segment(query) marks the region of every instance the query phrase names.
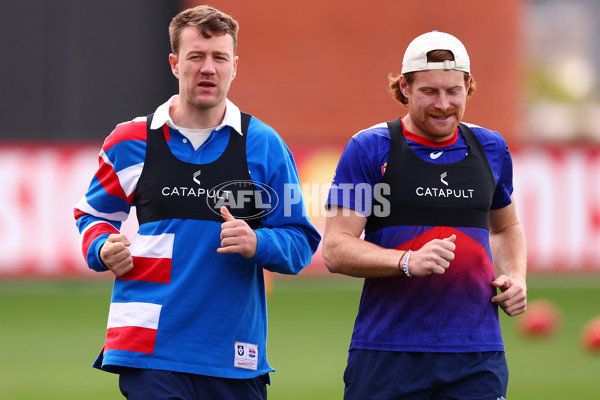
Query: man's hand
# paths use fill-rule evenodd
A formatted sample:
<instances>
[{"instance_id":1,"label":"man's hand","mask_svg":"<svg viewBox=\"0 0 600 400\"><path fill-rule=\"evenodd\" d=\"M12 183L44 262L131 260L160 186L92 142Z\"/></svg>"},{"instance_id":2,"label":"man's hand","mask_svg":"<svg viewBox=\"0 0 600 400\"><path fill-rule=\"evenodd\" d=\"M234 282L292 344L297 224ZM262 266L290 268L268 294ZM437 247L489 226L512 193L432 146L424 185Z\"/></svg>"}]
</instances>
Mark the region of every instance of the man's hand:
<instances>
[{"instance_id":1,"label":"man's hand","mask_svg":"<svg viewBox=\"0 0 600 400\"><path fill-rule=\"evenodd\" d=\"M417 251L413 251L409 260L409 270L412 276L425 276L433 274L443 274L450 265L450 262L455 258L454 253L456 246L454 242L457 236L453 234L449 237L444 239L435 239L427 243Z\"/></svg>"},{"instance_id":2,"label":"man's hand","mask_svg":"<svg viewBox=\"0 0 600 400\"><path fill-rule=\"evenodd\" d=\"M527 302L525 285L517 279L504 275L499 275L491 284L495 287L499 288L502 293L495 296L490 300L500 306L508 316L513 316L521 314L526 311Z\"/></svg>"},{"instance_id":3,"label":"man's hand","mask_svg":"<svg viewBox=\"0 0 600 400\"><path fill-rule=\"evenodd\" d=\"M221 226L221 233L220 237L221 241L221 247L216 250L220 254L226 254L237 253L247 258L251 258L255 255L257 246L257 238L256 234L245 221L236 219L232 216L226 207L222 206L220 210L223 218L225 222Z\"/></svg>"},{"instance_id":4,"label":"man's hand","mask_svg":"<svg viewBox=\"0 0 600 400\"><path fill-rule=\"evenodd\" d=\"M133 260L128 247L131 243L124 234L111 234L100 250L100 257L103 263L112 271L115 276L119 277L130 271L133 267Z\"/></svg>"}]
</instances>

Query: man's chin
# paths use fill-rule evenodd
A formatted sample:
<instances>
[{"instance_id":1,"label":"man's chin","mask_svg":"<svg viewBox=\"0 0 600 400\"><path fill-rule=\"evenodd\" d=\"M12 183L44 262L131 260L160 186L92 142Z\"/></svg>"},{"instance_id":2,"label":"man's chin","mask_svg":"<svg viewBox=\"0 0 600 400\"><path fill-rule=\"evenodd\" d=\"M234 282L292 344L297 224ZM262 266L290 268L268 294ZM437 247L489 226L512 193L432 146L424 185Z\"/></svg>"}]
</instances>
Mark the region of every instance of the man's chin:
<instances>
[{"instance_id":1,"label":"man's chin","mask_svg":"<svg viewBox=\"0 0 600 400\"><path fill-rule=\"evenodd\" d=\"M201 99L203 100L198 100L193 103L193 104L197 109L204 110L208 110L216 107L221 104L224 100L218 101L214 99Z\"/></svg>"}]
</instances>

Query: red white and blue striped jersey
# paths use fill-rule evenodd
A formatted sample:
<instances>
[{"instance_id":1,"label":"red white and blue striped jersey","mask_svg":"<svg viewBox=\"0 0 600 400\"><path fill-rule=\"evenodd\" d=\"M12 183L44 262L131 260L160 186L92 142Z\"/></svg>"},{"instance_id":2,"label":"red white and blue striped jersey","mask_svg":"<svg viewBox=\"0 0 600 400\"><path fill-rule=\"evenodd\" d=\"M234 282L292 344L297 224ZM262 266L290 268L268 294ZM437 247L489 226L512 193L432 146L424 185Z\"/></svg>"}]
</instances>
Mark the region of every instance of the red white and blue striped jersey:
<instances>
[{"instance_id":1,"label":"red white and blue striped jersey","mask_svg":"<svg viewBox=\"0 0 600 400\"><path fill-rule=\"evenodd\" d=\"M237 254L219 254L221 222L196 219L163 219L140 224L129 248L135 265L131 272L115 280L108 319L106 343L94 366L115 372L120 367L150 368L229 378L251 378L272 371L266 356L267 312L263 269L284 274L296 274L309 264L321 238L308 218L302 198L297 192L286 196L285 190L300 190L299 180L292 154L275 130L252 116L246 133L246 160L250 176L257 187L270 187L279 195L280 203L260 218L260 228L255 230L257 237L256 255L251 260ZM144 116L118 125L105 141L99 156L99 165L87 192L75 206L75 216L81 237L83 254L89 267L97 271L107 270L99 258L99 250L110 234L119 232L122 224L129 216L146 159L147 140L146 121ZM152 134L164 135L170 152L181 161L192 164L214 163L225 150L232 135L241 135L240 109L228 100L224 120L197 150L176 128L169 116L169 106L179 99L175 96L155 111L152 122ZM187 188L172 188L167 194L184 193ZM293 200L283 205L284 198Z\"/></svg>"}]
</instances>

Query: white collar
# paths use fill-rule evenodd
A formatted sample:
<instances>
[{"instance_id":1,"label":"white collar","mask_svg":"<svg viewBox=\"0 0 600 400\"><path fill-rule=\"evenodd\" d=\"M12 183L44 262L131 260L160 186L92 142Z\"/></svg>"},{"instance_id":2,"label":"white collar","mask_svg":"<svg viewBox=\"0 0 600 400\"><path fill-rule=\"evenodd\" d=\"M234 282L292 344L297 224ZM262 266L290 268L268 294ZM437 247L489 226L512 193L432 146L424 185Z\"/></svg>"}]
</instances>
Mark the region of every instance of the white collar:
<instances>
[{"instance_id":1,"label":"white collar","mask_svg":"<svg viewBox=\"0 0 600 400\"><path fill-rule=\"evenodd\" d=\"M171 128L177 130L179 129L173 122L169 113L169 108L177 102L179 98L179 95L174 95L169 100L158 107L155 112L153 118L150 129L153 130L158 129L165 124ZM220 125L215 128L216 132L228 125L241 135L242 135L241 128L241 115L238 107L228 99L226 99L226 109L224 117Z\"/></svg>"}]
</instances>

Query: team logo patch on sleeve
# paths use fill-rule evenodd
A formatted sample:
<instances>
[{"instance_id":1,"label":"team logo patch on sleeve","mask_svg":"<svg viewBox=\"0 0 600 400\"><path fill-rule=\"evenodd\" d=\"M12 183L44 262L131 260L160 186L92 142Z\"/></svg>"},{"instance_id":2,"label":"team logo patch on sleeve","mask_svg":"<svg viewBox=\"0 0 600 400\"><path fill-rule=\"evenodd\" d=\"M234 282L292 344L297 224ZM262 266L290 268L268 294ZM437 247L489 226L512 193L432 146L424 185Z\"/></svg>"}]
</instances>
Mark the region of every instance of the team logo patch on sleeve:
<instances>
[{"instance_id":1,"label":"team logo patch on sleeve","mask_svg":"<svg viewBox=\"0 0 600 400\"><path fill-rule=\"evenodd\" d=\"M253 370L257 370L258 362L258 347L256 344L252 344L241 342L235 342L234 347L234 367Z\"/></svg>"}]
</instances>

